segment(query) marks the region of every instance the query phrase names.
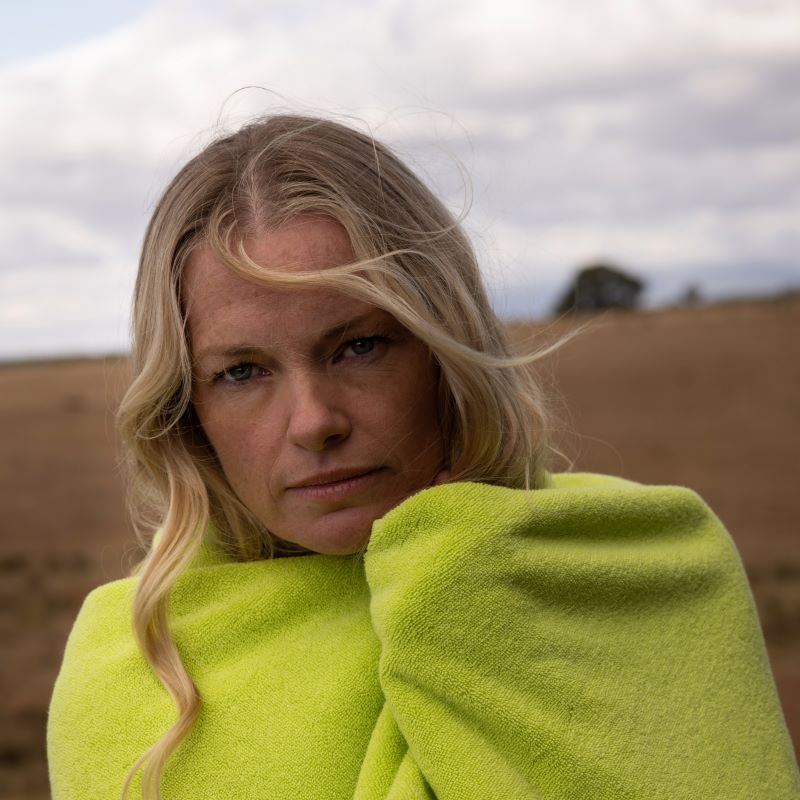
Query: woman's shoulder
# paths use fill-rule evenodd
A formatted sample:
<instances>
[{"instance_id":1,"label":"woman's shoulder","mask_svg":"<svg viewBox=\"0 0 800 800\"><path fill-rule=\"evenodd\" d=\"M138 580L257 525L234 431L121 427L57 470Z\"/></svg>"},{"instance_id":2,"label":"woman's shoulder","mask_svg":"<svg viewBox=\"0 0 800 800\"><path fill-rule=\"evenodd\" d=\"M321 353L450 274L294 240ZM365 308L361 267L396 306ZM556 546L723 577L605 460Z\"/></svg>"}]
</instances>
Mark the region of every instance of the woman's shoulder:
<instances>
[{"instance_id":1,"label":"woman's shoulder","mask_svg":"<svg viewBox=\"0 0 800 800\"><path fill-rule=\"evenodd\" d=\"M724 548L732 547L729 536L716 516L696 492L683 486L665 485L647 485L612 476L592 473L548 474L542 488L530 491L474 482L453 482L427 489L411 497L376 522L368 554L409 539L415 530L451 532L464 544L473 535L479 538L490 536L497 541L502 533L533 540L613 540L645 543L652 540L697 535L714 538Z\"/></svg>"},{"instance_id":2,"label":"woman's shoulder","mask_svg":"<svg viewBox=\"0 0 800 800\"><path fill-rule=\"evenodd\" d=\"M112 630L118 628L122 620L129 621L132 610L137 580L134 576L109 581L94 588L84 598L71 633L70 640L80 639L98 643L108 642Z\"/></svg>"},{"instance_id":3,"label":"woman's shoulder","mask_svg":"<svg viewBox=\"0 0 800 800\"><path fill-rule=\"evenodd\" d=\"M300 629L308 620L364 604L367 590L361 564L342 558L323 556L247 562L235 562L201 548L198 556L176 582L170 594L170 623L178 645L194 653L215 636L230 640L228 650L247 649L251 644L248 631L251 627ZM135 675L137 680L148 682L154 677L141 655L134 633L133 614L139 578L135 576L111 581L94 588L84 599L68 637L54 693L54 703L62 695L82 694L97 681L113 683Z\"/></svg>"},{"instance_id":4,"label":"woman's shoulder","mask_svg":"<svg viewBox=\"0 0 800 800\"><path fill-rule=\"evenodd\" d=\"M722 523L694 491L678 486L648 486L608 476L579 473L551 476L546 488L528 491L469 482L438 485L413 496L375 523L365 559L366 574L375 604L424 594L452 607L454 597L493 596L500 586L518 598L503 605L518 603L520 591L526 600L571 610L593 608L601 615L626 608L635 615L641 606L671 608L679 615L691 607L691 617L713 597L723 605L728 602L751 617L751 604L745 573L737 550Z\"/></svg>"},{"instance_id":5,"label":"woman's shoulder","mask_svg":"<svg viewBox=\"0 0 800 800\"><path fill-rule=\"evenodd\" d=\"M602 797L755 797L765 784L780 798L795 797L796 774L755 611L738 554L722 524L693 490L674 486L647 486L607 476L577 473L551 476L545 489L525 491L475 483L442 484L411 497L377 523L365 558L374 627L381 642L380 680L390 705L432 784L458 781L452 796L517 796L521 775L525 786L550 786L558 796L573 796L577 786ZM486 759L496 759L491 781L478 795L472 787L483 786ZM468 743L490 744L486 758L478 758ZM670 781L677 763L681 765L681 786ZM459 769L446 774L439 765L458 762Z\"/></svg>"},{"instance_id":6,"label":"woman's shoulder","mask_svg":"<svg viewBox=\"0 0 800 800\"><path fill-rule=\"evenodd\" d=\"M585 472L550 473L541 491L551 493L543 495L544 503L549 501L563 505L584 503L588 514L596 503L601 510L609 505L616 506L621 502L635 504L644 507L650 507L655 511L693 508L705 514L711 512L708 506L697 492L689 487L676 484L648 484L605 474Z\"/></svg>"}]
</instances>

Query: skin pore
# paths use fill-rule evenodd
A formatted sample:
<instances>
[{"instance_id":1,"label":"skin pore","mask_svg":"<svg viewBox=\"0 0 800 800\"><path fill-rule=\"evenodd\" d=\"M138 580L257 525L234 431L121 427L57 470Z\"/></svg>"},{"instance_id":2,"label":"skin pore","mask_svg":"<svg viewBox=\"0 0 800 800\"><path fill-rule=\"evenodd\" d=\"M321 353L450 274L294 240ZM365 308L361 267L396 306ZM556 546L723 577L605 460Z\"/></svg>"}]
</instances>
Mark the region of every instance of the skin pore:
<instances>
[{"instance_id":1,"label":"skin pore","mask_svg":"<svg viewBox=\"0 0 800 800\"><path fill-rule=\"evenodd\" d=\"M265 287L237 276L203 247L190 256L182 279L182 299L186 312L193 363L193 403L204 432L237 496L274 535L318 553L347 554L360 551L368 539L373 522L415 492L442 480L443 444L438 422L437 400L438 370L427 348L384 310L329 289ZM354 261L346 231L331 218L303 216L244 244L248 254L256 263L273 270L299 271L323 269Z\"/></svg>"}]
</instances>

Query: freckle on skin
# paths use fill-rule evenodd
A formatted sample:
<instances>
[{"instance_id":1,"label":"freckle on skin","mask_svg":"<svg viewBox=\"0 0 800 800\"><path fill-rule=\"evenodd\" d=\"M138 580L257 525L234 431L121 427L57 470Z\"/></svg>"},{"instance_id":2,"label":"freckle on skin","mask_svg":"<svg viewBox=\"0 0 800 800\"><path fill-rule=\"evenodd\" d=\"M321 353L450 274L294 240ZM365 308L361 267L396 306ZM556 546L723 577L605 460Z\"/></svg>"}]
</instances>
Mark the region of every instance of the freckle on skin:
<instances>
[{"instance_id":1,"label":"freckle on skin","mask_svg":"<svg viewBox=\"0 0 800 800\"><path fill-rule=\"evenodd\" d=\"M280 289L254 286L198 250L188 263L183 286L189 298L188 327L196 351L246 345L258 348L283 367L273 376L234 387L202 384L196 388L198 417L234 491L271 532L316 552L353 553L363 548L373 522L412 493L430 485L441 466L444 448L438 423L438 371L426 348L409 333L391 338L379 358L358 362L329 363L323 373L309 372L310 361L328 350L330 342L319 337L349 319L387 319L387 315L362 302L324 288ZM250 256L268 268L289 263L315 264L323 268L352 261L352 251L343 231L337 224L316 219L275 231L254 243ZM367 468L373 476L357 494L335 502L310 501L302 492L285 491L293 482L330 471ZM312 415L294 418L291 437L286 426L294 411L286 399L293 394L274 389L298 380L320 379L333 393L313 399ZM287 256L294 247L299 255L293 260ZM379 332L365 329L364 336Z\"/></svg>"}]
</instances>

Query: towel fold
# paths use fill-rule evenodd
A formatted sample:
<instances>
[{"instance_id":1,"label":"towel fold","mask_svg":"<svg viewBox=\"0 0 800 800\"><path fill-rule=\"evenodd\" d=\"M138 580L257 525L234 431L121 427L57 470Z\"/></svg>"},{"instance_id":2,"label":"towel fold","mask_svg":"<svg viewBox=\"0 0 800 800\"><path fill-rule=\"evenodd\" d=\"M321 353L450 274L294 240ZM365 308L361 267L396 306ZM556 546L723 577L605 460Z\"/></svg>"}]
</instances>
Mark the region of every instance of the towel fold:
<instances>
[{"instance_id":1,"label":"towel fold","mask_svg":"<svg viewBox=\"0 0 800 800\"><path fill-rule=\"evenodd\" d=\"M737 553L719 521L693 492L675 487L648 487L600 475L554 475L551 487L531 493L474 483L445 484L411 497L375 524L365 557L313 555L244 564L228 562L210 546L178 581L171 596L171 620L178 647L204 701L198 722L164 770L163 798L413 800L477 800L481 798L702 800L797 800L800 782L747 583ZM47 730L53 800L117 799L130 765L175 720L171 700L138 652L130 629L134 578L97 588L86 600L71 634L52 699Z\"/></svg>"}]
</instances>

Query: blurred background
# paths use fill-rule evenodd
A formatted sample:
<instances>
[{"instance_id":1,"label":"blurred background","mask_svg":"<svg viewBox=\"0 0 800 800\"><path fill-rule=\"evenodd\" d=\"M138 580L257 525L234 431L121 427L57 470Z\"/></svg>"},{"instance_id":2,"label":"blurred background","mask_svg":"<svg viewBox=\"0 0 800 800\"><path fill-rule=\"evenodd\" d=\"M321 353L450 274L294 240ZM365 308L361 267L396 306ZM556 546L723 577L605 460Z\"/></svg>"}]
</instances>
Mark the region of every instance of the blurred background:
<instances>
[{"instance_id":1,"label":"blurred background","mask_svg":"<svg viewBox=\"0 0 800 800\"><path fill-rule=\"evenodd\" d=\"M495 305L525 349L589 319L589 330L539 367L559 413L556 440L577 469L603 471L646 482L684 484L698 490L727 525L746 563L790 731L800 740L800 552L798 548L800 419L800 7L795 0L504 0L341 0L337 3L272 1L51 2L4 3L0 46L0 458L0 797L29 799L48 797L44 749L46 707L71 623L89 589L125 574L137 550L126 522L112 412L127 381L128 307L143 230L161 189L181 165L215 136L256 114L285 110L330 116L366 130L392 146L464 220L477 249Z\"/></svg>"}]
</instances>

